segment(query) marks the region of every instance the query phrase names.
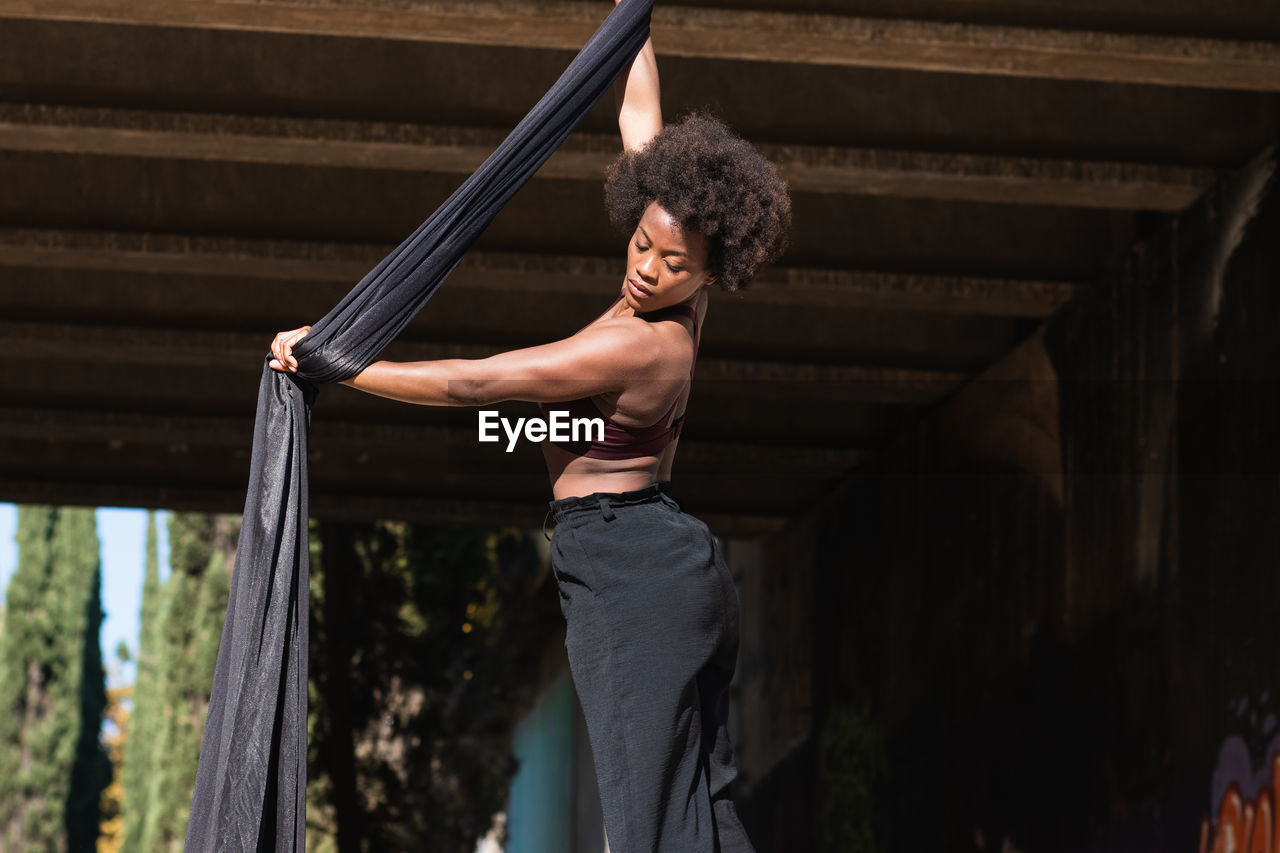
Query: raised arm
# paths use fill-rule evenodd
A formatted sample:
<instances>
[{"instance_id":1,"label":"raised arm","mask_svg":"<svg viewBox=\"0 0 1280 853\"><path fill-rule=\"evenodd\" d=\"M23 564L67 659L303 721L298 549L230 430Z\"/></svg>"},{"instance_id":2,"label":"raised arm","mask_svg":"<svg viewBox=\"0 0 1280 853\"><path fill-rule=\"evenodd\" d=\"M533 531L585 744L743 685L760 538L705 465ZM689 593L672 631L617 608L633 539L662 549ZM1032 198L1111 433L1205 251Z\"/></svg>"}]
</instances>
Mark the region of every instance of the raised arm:
<instances>
[{"instance_id":1,"label":"raised arm","mask_svg":"<svg viewBox=\"0 0 1280 853\"><path fill-rule=\"evenodd\" d=\"M662 129L663 122L661 110L659 78L652 40L648 39L628 70L623 72L614 84L615 99L617 106L619 124L624 148L629 151L638 150Z\"/></svg>"}]
</instances>

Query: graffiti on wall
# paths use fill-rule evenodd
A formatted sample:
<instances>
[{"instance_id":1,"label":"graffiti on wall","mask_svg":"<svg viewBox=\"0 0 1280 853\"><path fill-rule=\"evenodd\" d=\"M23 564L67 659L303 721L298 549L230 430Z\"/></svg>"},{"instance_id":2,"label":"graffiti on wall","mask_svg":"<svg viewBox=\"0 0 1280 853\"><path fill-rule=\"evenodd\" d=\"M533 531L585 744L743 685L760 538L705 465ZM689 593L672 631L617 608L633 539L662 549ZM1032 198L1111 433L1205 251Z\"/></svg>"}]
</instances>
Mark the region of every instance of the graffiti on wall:
<instances>
[{"instance_id":1,"label":"graffiti on wall","mask_svg":"<svg viewBox=\"0 0 1280 853\"><path fill-rule=\"evenodd\" d=\"M1280 832L1276 818L1276 792L1280 790L1280 734L1275 713L1262 713L1257 707L1267 707L1270 696L1264 692L1252 708L1249 698L1240 699L1235 705L1236 716L1246 722L1253 735L1250 739L1240 735L1229 736L1221 746L1211 785L1211 811L1201 820L1199 853L1277 853L1280 849ZM1261 764L1255 764L1254 754L1260 754ZM1266 743L1262 749L1256 748L1259 743Z\"/></svg>"}]
</instances>

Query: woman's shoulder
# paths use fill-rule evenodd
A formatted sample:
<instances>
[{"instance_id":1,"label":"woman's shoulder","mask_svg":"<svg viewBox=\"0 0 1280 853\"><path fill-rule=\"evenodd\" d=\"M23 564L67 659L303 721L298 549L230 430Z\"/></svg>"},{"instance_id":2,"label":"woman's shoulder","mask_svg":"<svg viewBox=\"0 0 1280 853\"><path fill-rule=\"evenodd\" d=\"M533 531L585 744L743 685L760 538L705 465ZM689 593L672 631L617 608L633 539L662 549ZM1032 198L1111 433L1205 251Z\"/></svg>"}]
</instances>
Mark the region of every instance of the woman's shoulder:
<instances>
[{"instance_id":1,"label":"woman's shoulder","mask_svg":"<svg viewBox=\"0 0 1280 853\"><path fill-rule=\"evenodd\" d=\"M668 316L654 317L631 314L597 320L577 334L594 336L616 356L616 363L630 370L647 373L670 371L674 373L687 372L691 352L690 345L692 340L683 323L657 322L662 319L680 319L686 315L669 312Z\"/></svg>"}]
</instances>

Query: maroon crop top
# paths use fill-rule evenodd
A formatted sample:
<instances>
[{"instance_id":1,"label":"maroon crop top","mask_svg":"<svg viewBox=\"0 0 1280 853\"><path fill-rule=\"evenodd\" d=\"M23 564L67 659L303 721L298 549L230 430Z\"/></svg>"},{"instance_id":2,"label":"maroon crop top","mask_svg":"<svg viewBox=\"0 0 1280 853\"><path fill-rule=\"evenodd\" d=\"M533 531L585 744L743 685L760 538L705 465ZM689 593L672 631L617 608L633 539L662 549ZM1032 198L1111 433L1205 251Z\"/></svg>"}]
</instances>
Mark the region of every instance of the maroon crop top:
<instances>
[{"instance_id":1,"label":"maroon crop top","mask_svg":"<svg viewBox=\"0 0 1280 853\"><path fill-rule=\"evenodd\" d=\"M666 425L680 402L678 396L668 411L651 426L632 428L617 424L603 415L590 396L562 403L539 403L540 410L546 415L553 407L558 411L567 411L571 418L604 418L603 441L561 442L549 442L576 455L601 459L617 460L659 455L666 446L679 437L684 421L683 414L673 420L670 425ZM692 319L695 347L693 364L696 364L698 336L697 312L689 305L680 304L645 312L637 312L637 316L649 319L659 319L670 314L684 315ZM621 294L610 307L622 299ZM692 364L689 378L694 377Z\"/></svg>"}]
</instances>

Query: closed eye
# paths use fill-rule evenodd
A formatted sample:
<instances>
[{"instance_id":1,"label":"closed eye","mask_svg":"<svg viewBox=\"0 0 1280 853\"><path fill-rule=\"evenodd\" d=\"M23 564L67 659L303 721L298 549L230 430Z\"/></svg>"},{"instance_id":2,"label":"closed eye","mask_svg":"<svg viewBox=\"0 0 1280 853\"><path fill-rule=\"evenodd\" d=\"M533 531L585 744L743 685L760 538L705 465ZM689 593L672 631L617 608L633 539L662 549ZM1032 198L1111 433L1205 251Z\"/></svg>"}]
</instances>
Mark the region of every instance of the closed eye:
<instances>
[{"instance_id":1,"label":"closed eye","mask_svg":"<svg viewBox=\"0 0 1280 853\"><path fill-rule=\"evenodd\" d=\"M664 261L664 263L671 272L675 273L679 273L683 271L683 267L674 266L668 261ZM641 242L637 241L633 244L636 250L642 252L648 251L649 247L644 245Z\"/></svg>"}]
</instances>

